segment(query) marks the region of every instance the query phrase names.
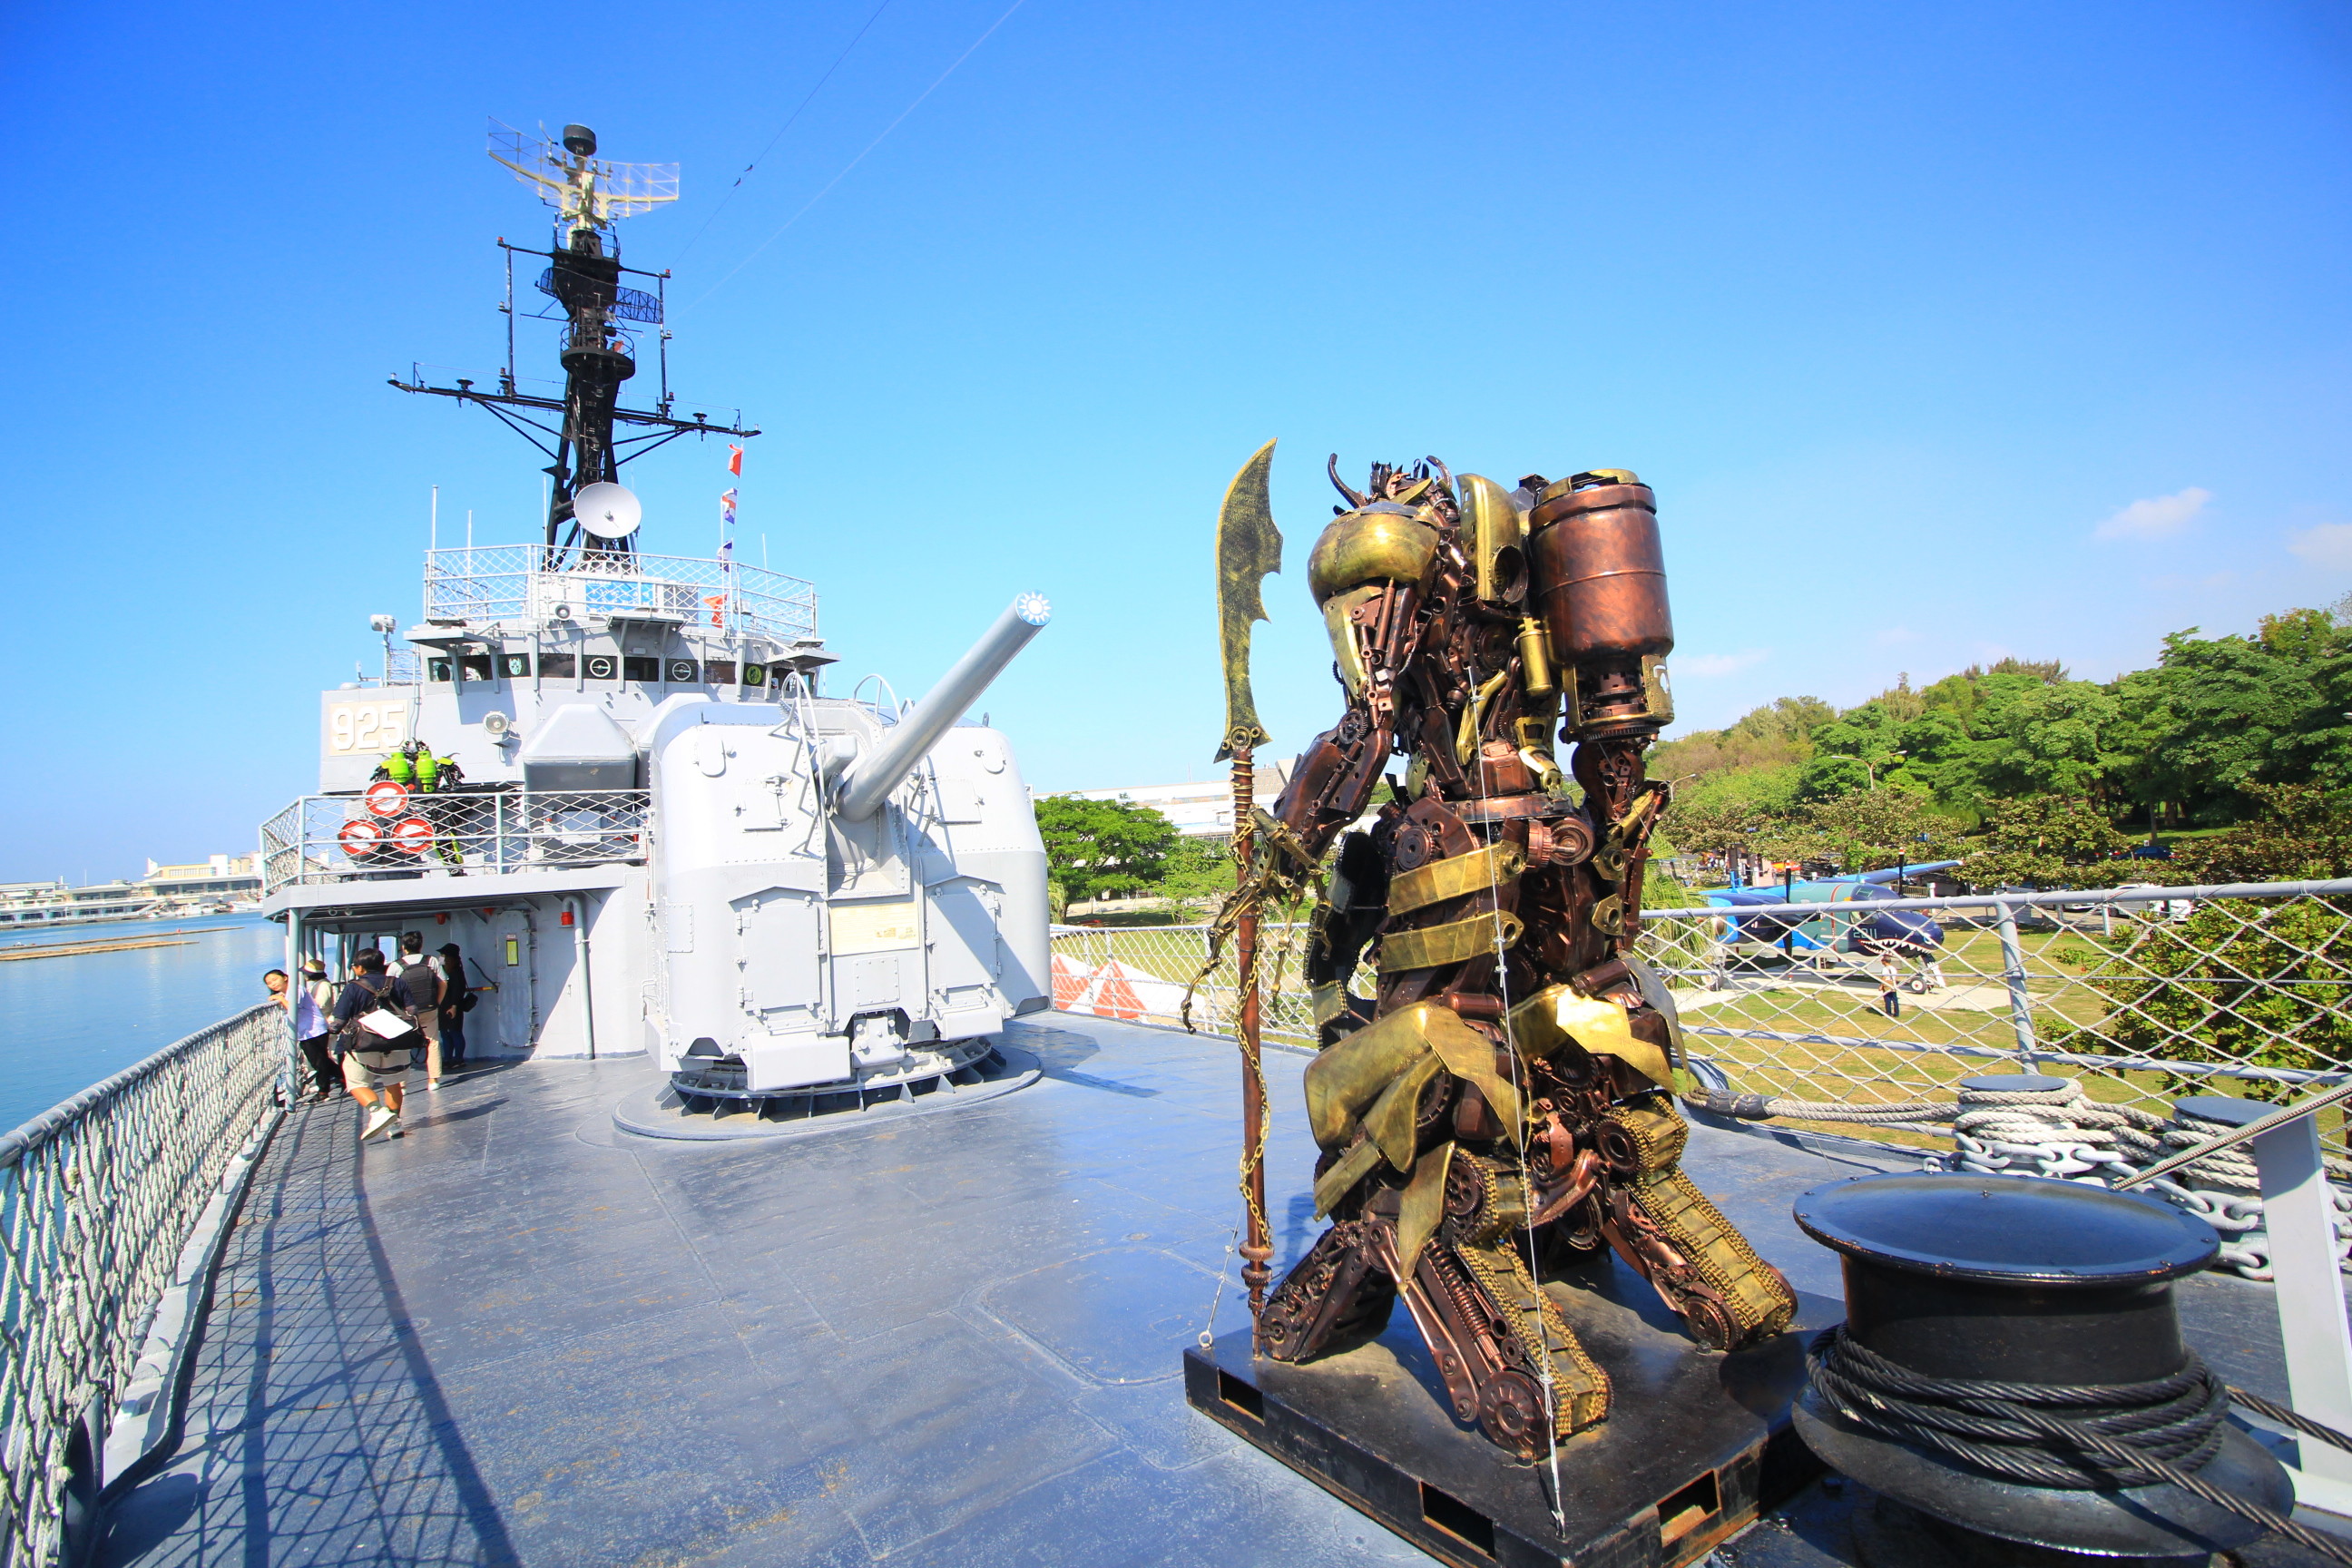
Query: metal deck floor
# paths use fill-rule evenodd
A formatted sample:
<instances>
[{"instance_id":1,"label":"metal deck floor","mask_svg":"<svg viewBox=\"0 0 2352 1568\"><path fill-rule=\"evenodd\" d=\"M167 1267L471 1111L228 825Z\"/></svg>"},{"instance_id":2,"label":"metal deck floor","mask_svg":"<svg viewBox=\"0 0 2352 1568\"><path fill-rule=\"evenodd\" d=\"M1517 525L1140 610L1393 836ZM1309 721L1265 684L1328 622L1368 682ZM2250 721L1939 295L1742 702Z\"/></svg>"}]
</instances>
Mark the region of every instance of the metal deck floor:
<instances>
[{"instance_id":1,"label":"metal deck floor","mask_svg":"<svg viewBox=\"0 0 2352 1568\"><path fill-rule=\"evenodd\" d=\"M351 1104L295 1110L278 1131L226 1248L176 1455L112 1510L103 1563L193 1564L908 1564L1428 1562L1414 1549L1185 1406L1178 1354L1207 1325L1235 1213L1238 1071L1231 1043L1057 1014L1008 1031L1045 1063L1039 1084L969 1110L805 1138L698 1145L618 1134L609 1110L652 1071L643 1059L494 1068L413 1100L404 1140L360 1147ZM1801 1290L1838 1296L1836 1259L1795 1231L1789 1202L1811 1184L1909 1162L1822 1154L1769 1139L1696 1127L1685 1161L1696 1177ZM2273 1397L2284 1395L2267 1288L2200 1276L2181 1290L2189 1331L2225 1376ZM1269 1161L1279 1269L1313 1237L1299 1055L1268 1053L1276 1125ZM1758 1531L1741 1561L1790 1556ZM1215 1329L1243 1325L1229 1283Z\"/></svg>"}]
</instances>

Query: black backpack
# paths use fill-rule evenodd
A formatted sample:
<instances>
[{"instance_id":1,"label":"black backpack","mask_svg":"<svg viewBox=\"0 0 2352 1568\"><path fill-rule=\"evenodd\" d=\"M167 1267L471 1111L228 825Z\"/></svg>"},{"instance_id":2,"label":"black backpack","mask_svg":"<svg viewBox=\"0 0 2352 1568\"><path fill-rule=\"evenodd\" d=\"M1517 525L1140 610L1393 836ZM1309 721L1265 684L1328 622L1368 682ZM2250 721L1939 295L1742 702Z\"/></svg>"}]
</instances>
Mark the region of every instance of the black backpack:
<instances>
[{"instance_id":1,"label":"black backpack","mask_svg":"<svg viewBox=\"0 0 2352 1568\"><path fill-rule=\"evenodd\" d=\"M401 1005L393 995L392 976L381 976L373 983L367 977L355 975L350 983L360 986L370 999L368 1005L355 1009L350 1021L338 1031L338 1050L378 1052L408 1048L373 1034L362 1026L361 1019L380 1007L406 1019L414 1028L415 1021L413 1010Z\"/></svg>"},{"instance_id":2,"label":"black backpack","mask_svg":"<svg viewBox=\"0 0 2352 1568\"><path fill-rule=\"evenodd\" d=\"M431 959L422 956L403 954L394 977L405 983L407 993L415 1001L415 1005L404 1008L389 1003L407 1016L412 1024L417 1024L436 1012L434 997L440 988L442 978L439 969Z\"/></svg>"}]
</instances>

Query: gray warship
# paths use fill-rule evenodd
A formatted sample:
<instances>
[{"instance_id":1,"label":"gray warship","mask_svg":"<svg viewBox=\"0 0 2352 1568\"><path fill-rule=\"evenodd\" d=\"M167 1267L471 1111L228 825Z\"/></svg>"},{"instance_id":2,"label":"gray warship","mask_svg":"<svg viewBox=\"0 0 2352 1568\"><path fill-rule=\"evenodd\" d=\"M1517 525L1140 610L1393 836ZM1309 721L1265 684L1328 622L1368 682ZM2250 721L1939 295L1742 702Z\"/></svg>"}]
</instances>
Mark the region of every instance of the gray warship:
<instances>
[{"instance_id":1,"label":"gray warship","mask_svg":"<svg viewBox=\"0 0 2352 1568\"><path fill-rule=\"evenodd\" d=\"M1018 602L915 707L825 695L813 589L777 574L640 552L609 432L752 434L613 398L661 296L625 297L601 223L570 228L546 259L571 384L562 401L404 382L408 391L551 416L561 484L541 542L428 556L424 615L371 679L322 693L320 784L262 827L268 903L295 954L341 956L407 929L460 942L484 984L476 1064L412 1106L404 1139L362 1144L349 1105L296 1100L286 1015L266 1005L205 1029L2 1138L0 1564L824 1565L1538 1563L1496 1488L1532 1478L1468 1432L1438 1431L1446 1464L1402 1493L1366 1498L1376 1470L1283 1459L1246 1434L1280 1417L1286 1391L1248 1359L1234 1154L1242 1097L1232 1040L1052 1010L1042 847L1007 739L960 717L1046 616ZM1734 1437L1764 1458L1687 1476L1686 1455L1605 1426L1561 1445L1558 1470L1581 1509L1611 1517L1610 1568L1784 1568L1959 1563L1875 1516L1867 1488L1818 1473L1757 1414ZM1828 1181L1916 1168L1905 1150L1695 1111L1682 1163L1793 1286L1801 1333L1840 1319L1841 1258L1799 1229L1791 1201ZM1631 1411L1787 1383L1789 1352L1698 1353L1641 1278L1605 1250L1545 1289L1578 1302ZM2279 1398L2288 1377L2271 1288L2203 1273L2176 1282L2181 1322L2229 1382ZM1288 1271L1317 1235L1303 1051L1267 1042L1272 1267ZM562 149L493 144L574 217L661 197L663 174L596 162L593 135L569 126ZM1402 1323L1349 1354L1364 1390L1431 1412L1441 1374ZM424 744L434 787L377 773ZM2271 1568L2315 1560L2264 1542L2234 1561Z\"/></svg>"},{"instance_id":2,"label":"gray warship","mask_svg":"<svg viewBox=\"0 0 2352 1568\"><path fill-rule=\"evenodd\" d=\"M263 913L288 922L289 953L338 958L420 927L460 946L482 984L467 1042L488 1058L651 1056L671 1078L664 1111L744 1108L793 1116L974 1086L1003 1065L995 1042L1006 1020L1049 1005L1045 856L1021 773L1006 737L963 715L1050 615L1042 595L1022 595L919 703L827 694L813 585L734 559L653 555L637 547L644 506L618 479L626 460L683 437L751 438L758 430L678 414L668 390L663 277L620 264L617 222L675 197L676 168L600 160L593 131L571 124L555 142L495 130L489 152L556 209L552 244L541 254L507 244L509 358L495 390L394 378L401 389L487 409L553 458L543 538L526 543L428 550L418 623L380 615L381 673L321 693L319 784L262 826ZM566 381L561 399L522 392L513 369L516 258L535 268ZM622 405L650 337L661 382L649 409Z\"/></svg>"}]
</instances>

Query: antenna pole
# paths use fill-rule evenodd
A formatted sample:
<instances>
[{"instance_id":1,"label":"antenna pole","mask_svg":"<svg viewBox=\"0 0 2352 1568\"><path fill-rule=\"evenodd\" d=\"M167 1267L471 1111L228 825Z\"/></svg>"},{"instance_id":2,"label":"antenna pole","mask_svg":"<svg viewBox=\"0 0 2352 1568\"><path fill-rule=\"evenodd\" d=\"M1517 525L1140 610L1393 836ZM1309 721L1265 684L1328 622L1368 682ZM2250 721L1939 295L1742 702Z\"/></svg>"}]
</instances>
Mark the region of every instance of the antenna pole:
<instances>
[{"instance_id":1,"label":"antenna pole","mask_svg":"<svg viewBox=\"0 0 2352 1568\"><path fill-rule=\"evenodd\" d=\"M667 325L666 284L670 273L666 268L656 279L656 298L659 302L657 312L661 318L657 339L657 350L660 382L660 395L656 408L665 416L668 416L672 406L672 397L667 378L667 352L672 334Z\"/></svg>"},{"instance_id":2,"label":"antenna pole","mask_svg":"<svg viewBox=\"0 0 2352 1568\"><path fill-rule=\"evenodd\" d=\"M499 243L505 260L505 300L501 309L506 320L507 347L506 360L501 374L501 391L508 395L512 396L516 391L515 375L516 351L515 339L515 317L513 295L513 250L500 237Z\"/></svg>"}]
</instances>

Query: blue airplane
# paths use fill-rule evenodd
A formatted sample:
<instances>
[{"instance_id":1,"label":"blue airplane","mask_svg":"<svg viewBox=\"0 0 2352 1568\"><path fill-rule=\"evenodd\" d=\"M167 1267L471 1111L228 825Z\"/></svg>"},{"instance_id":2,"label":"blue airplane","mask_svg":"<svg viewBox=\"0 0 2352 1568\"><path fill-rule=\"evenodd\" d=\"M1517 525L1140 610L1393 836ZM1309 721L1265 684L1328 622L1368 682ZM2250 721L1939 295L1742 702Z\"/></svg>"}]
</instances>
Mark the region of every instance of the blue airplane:
<instances>
[{"instance_id":1,"label":"blue airplane","mask_svg":"<svg viewBox=\"0 0 2352 1568\"><path fill-rule=\"evenodd\" d=\"M1731 942L1808 951L1834 950L1872 953L1888 950L1901 955L1926 956L1942 948L1945 931L1927 910L1888 910L1866 915L1857 910L1816 917L1794 917L1785 912L1747 915L1727 921L1727 937ZM1917 863L1828 878L1799 879L1790 884L1738 885L1699 892L1710 906L1727 909L1789 903L1853 904L1891 900L1898 896L1888 885L1902 878L1957 867L1958 860Z\"/></svg>"}]
</instances>

